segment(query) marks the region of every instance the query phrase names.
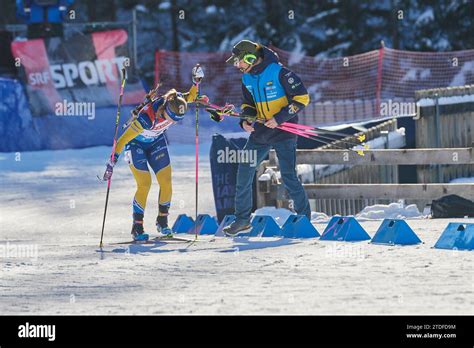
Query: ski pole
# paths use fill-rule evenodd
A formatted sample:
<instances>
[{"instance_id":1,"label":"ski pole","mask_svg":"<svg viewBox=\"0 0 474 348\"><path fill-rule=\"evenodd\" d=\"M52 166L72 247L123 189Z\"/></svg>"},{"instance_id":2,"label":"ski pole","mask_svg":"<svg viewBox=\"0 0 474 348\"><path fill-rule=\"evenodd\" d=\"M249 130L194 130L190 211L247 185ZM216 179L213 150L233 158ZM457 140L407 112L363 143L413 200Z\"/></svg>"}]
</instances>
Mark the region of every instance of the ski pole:
<instances>
[{"instance_id":1,"label":"ski pole","mask_svg":"<svg viewBox=\"0 0 474 348\"><path fill-rule=\"evenodd\" d=\"M319 139L319 138L324 139L331 142L339 141L348 145L354 146L358 146L362 145L360 143L356 143L351 141L334 138L328 135L323 135L319 133L321 132L310 130L303 130L296 128L290 127L286 125L284 123L278 127L276 128L290 132L295 131L295 134L302 135L300 136L307 135L317 137L318 141L325 142Z\"/></svg>"},{"instance_id":2,"label":"ski pole","mask_svg":"<svg viewBox=\"0 0 474 348\"><path fill-rule=\"evenodd\" d=\"M353 151L362 156L364 155L363 151L369 148L367 145L362 144L364 149L355 149L349 148L349 149L330 143L331 142L339 141L350 146L356 147L362 145L350 141L333 138L332 136L338 136L347 137L347 134L325 130L315 127L287 122L285 122L275 128L304 137L316 141L342 149ZM225 106L221 107L211 103L200 103L207 106L206 111L218 111L227 116L245 119L255 120L256 117L239 113L233 110L234 106L230 104L226 104ZM362 135L357 138L362 143L365 139L365 135ZM256 120L258 122L264 122L260 120ZM326 134L324 136L320 133Z\"/></svg>"},{"instance_id":3,"label":"ski pole","mask_svg":"<svg viewBox=\"0 0 474 348\"><path fill-rule=\"evenodd\" d=\"M349 135L347 134L335 131L327 130L320 128L307 125L293 123L287 122L285 122L280 125L299 129L304 129L308 131L313 131L319 133L327 134L332 135L346 137ZM365 141L365 136L363 139L358 139L361 141Z\"/></svg>"},{"instance_id":4,"label":"ski pole","mask_svg":"<svg viewBox=\"0 0 474 348\"><path fill-rule=\"evenodd\" d=\"M313 140L318 141L324 144L333 146L342 149L346 149L331 143L332 142L339 141L348 145L353 146L360 146L360 144L345 140L334 138L332 137L336 136L340 136L347 137L347 134L329 131L325 132L325 131L315 127L305 125L301 125L287 122L285 122L280 125L276 128L291 133ZM231 112L226 115L232 117L245 118L249 118L244 115L239 114L235 112ZM363 150L359 150L349 149L349 150L357 152L359 155L363 155ZM365 135L361 135L363 136L358 137L359 141L365 140ZM365 150L369 148L365 145L363 145ZM258 122L262 122L263 121L255 120Z\"/></svg>"},{"instance_id":5,"label":"ski pole","mask_svg":"<svg viewBox=\"0 0 474 348\"><path fill-rule=\"evenodd\" d=\"M199 153L198 155L199 147L199 103L196 102L195 108L195 145L196 143L195 150L195 163L196 161L195 168L195 241L198 237L197 227L198 209L198 180L199 176L198 172L199 166ZM196 83L196 88L197 90L195 100L196 101L199 99L200 90L199 89L199 80ZM199 67L199 64L196 64L196 67Z\"/></svg>"},{"instance_id":6,"label":"ski pole","mask_svg":"<svg viewBox=\"0 0 474 348\"><path fill-rule=\"evenodd\" d=\"M284 122L279 126L284 126L321 133L337 136L346 137L349 135L347 134L335 131L327 130L312 126L293 123L288 122ZM241 114L235 111L231 111L225 114L228 116L244 119L248 119L252 120L256 118L256 116L252 115ZM209 110L216 111L221 111L226 108L227 104L223 107L210 103L205 104L201 103L199 104L206 106L206 110L211 109ZM365 140L365 136L364 135L358 138L361 142Z\"/></svg>"},{"instance_id":7,"label":"ski pole","mask_svg":"<svg viewBox=\"0 0 474 348\"><path fill-rule=\"evenodd\" d=\"M111 154L111 159L113 162L114 157L117 139L119 125L120 113L120 109L122 101L124 90L126 78L126 71L124 66L121 70L122 74L122 79L121 83L119 100L118 104L116 117L114 137L112 149ZM99 246L102 250L103 244L103 237L105 225L106 217L108 202L109 195L111 183L111 176L108 180L106 196L104 212L102 226L101 237Z\"/></svg>"},{"instance_id":8,"label":"ski pole","mask_svg":"<svg viewBox=\"0 0 474 348\"><path fill-rule=\"evenodd\" d=\"M342 149L346 149L346 148L330 143L332 142L339 141L350 146L356 147L362 145L356 143L331 137L332 136L340 136L347 137L347 134L329 131L320 130L319 128L306 125L295 124L293 123L285 122L277 127L278 129L304 137L316 141ZM227 116L248 119L249 117L234 111L229 111L223 114ZM368 146L364 145L364 149L354 149L350 148L346 150L354 151L363 157L363 150L368 148ZM216 111L220 111L225 109L227 105L221 108L217 107L213 104L208 104L212 107L206 109L211 109ZM365 139L365 135L358 137L361 142ZM251 120L255 120L255 116L252 116ZM321 131L327 135L321 135ZM264 121L256 120L258 122L262 122Z\"/></svg>"},{"instance_id":9,"label":"ski pole","mask_svg":"<svg viewBox=\"0 0 474 348\"><path fill-rule=\"evenodd\" d=\"M320 137L322 136L315 136L311 134L303 132L300 132L294 129L290 128L282 127L283 128L278 127L278 128L288 132L291 133L316 141L322 142L324 144L338 148L344 150L352 151L356 152L359 156L364 156L363 150L368 150L368 146L366 145L362 145L364 148L362 149L345 148L337 145L325 140L321 140ZM362 144L357 144L343 141L341 141L346 143L349 145L353 145L354 147L358 146L362 146L360 145ZM336 141L338 140L331 139L331 141ZM326 138L328 137L324 137L322 138Z\"/></svg>"}]
</instances>

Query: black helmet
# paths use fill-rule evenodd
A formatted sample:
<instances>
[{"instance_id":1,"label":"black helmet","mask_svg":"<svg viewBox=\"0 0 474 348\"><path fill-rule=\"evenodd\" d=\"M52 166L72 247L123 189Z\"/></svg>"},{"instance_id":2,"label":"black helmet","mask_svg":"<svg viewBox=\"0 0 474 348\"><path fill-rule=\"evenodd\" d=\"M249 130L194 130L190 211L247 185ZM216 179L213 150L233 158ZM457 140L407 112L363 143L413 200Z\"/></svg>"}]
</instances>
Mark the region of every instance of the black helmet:
<instances>
[{"instance_id":1,"label":"black helmet","mask_svg":"<svg viewBox=\"0 0 474 348\"><path fill-rule=\"evenodd\" d=\"M225 63L233 64L237 61L244 60L248 64L253 64L258 57L259 57L260 53L259 54L260 45L256 43L249 40L240 40L237 44L233 46L232 52L232 56L227 59Z\"/></svg>"}]
</instances>

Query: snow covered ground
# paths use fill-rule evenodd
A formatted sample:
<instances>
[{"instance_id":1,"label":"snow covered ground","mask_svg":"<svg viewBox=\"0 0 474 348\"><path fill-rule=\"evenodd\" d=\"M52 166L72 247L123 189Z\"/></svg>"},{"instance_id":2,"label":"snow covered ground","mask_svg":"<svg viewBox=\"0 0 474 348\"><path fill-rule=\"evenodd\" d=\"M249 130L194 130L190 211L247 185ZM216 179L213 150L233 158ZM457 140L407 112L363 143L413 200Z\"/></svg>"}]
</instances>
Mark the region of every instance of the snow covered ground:
<instances>
[{"instance_id":1,"label":"snow covered ground","mask_svg":"<svg viewBox=\"0 0 474 348\"><path fill-rule=\"evenodd\" d=\"M450 181L450 183L474 183L474 177L468 177L464 178L457 178Z\"/></svg>"},{"instance_id":2,"label":"snow covered ground","mask_svg":"<svg viewBox=\"0 0 474 348\"><path fill-rule=\"evenodd\" d=\"M129 248L111 243L129 240L131 200L135 189L133 179L125 163L120 162L113 177L103 253L98 248L106 187L96 179L96 174L102 174L109 147L97 147L88 149L21 153L0 153L0 275L0 314L377 314L474 314L473 277L473 252L431 249L449 221L474 222L474 219L428 220L417 215L406 220L425 244L405 247L374 245L366 243L347 243L269 238L234 239L217 238L215 242L209 242L210 236L202 236L198 242L188 248L183 244L136 245ZM181 213L194 214L194 147L190 145L170 145L174 176L174 194L171 222ZM200 212L214 214L208 155L209 145L201 146L200 183ZM153 234L153 223L156 216L158 188L154 179L154 185L149 196L145 226ZM372 237L382 221L368 216L360 222ZM315 226L322 233L328 219L323 215L314 213ZM367 210L393 212L396 206ZM259 212L271 213L271 207ZM375 217L386 216L383 212Z\"/></svg>"}]
</instances>

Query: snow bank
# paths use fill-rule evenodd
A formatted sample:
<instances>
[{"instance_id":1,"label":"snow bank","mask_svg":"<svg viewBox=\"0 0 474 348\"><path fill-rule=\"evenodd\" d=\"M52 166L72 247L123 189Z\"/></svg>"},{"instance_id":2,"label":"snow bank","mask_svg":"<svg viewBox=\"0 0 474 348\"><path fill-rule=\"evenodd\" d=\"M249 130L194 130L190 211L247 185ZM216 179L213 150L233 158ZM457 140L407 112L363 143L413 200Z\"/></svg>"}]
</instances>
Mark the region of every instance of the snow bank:
<instances>
[{"instance_id":1,"label":"snow bank","mask_svg":"<svg viewBox=\"0 0 474 348\"><path fill-rule=\"evenodd\" d=\"M297 166L297 175L301 182L304 183L313 183L315 178L314 177L315 167L314 165L306 164L300 164L298 165Z\"/></svg>"},{"instance_id":2,"label":"snow bank","mask_svg":"<svg viewBox=\"0 0 474 348\"><path fill-rule=\"evenodd\" d=\"M279 225L280 226L282 226L286 221L290 215L294 215L294 213L287 209L283 208L278 208L267 206L256 210L254 214L253 213L254 216L265 215L272 216Z\"/></svg>"},{"instance_id":3,"label":"snow bank","mask_svg":"<svg viewBox=\"0 0 474 348\"><path fill-rule=\"evenodd\" d=\"M280 227L285 223L289 216L296 214L287 209L283 208L267 207L262 207L264 208L257 209L253 215L268 215L274 218ZM323 213L313 211L311 214L311 223L322 223L330 221L330 217Z\"/></svg>"},{"instance_id":4,"label":"snow bank","mask_svg":"<svg viewBox=\"0 0 474 348\"><path fill-rule=\"evenodd\" d=\"M289 216L296 214L291 211L284 208L279 208L271 207L267 206L256 210L254 214L255 216L260 215L265 215L272 216L279 225L281 226L285 223ZM320 212L311 212L311 223L324 223L329 221L330 217L324 213Z\"/></svg>"},{"instance_id":5,"label":"snow bank","mask_svg":"<svg viewBox=\"0 0 474 348\"><path fill-rule=\"evenodd\" d=\"M404 203L392 203L388 205L378 204L365 207L360 213L355 216L357 220L361 221L372 220L395 219L420 219L425 218L430 214L424 214L420 212L415 204L404 206ZM279 225L282 226L290 215L294 215L294 213L287 209L283 208L268 207L268 206L259 209L255 211L254 215L265 215L272 216ZM312 211L311 214L311 223L327 223L331 217L321 212Z\"/></svg>"},{"instance_id":6,"label":"snow bank","mask_svg":"<svg viewBox=\"0 0 474 348\"><path fill-rule=\"evenodd\" d=\"M384 205L380 204L365 207L356 217L358 220L371 219L394 219L417 218L422 218L426 216L419 212L417 205L413 204L405 206L401 203L392 203L388 205Z\"/></svg>"},{"instance_id":7,"label":"snow bank","mask_svg":"<svg viewBox=\"0 0 474 348\"><path fill-rule=\"evenodd\" d=\"M450 181L450 183L470 183L474 184L474 177L466 177L464 178L457 178Z\"/></svg>"},{"instance_id":8,"label":"snow bank","mask_svg":"<svg viewBox=\"0 0 474 348\"><path fill-rule=\"evenodd\" d=\"M324 223L329 221L330 219L330 217L324 213L320 212L311 212L311 222L314 223Z\"/></svg>"}]
</instances>

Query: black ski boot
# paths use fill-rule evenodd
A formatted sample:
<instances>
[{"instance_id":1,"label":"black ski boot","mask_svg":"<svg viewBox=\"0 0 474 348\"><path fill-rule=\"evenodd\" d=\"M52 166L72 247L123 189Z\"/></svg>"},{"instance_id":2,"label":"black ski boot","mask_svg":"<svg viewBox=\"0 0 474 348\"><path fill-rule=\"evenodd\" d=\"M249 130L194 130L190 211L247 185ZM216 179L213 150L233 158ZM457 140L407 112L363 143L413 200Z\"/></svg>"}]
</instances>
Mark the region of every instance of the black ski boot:
<instances>
[{"instance_id":1,"label":"black ski boot","mask_svg":"<svg viewBox=\"0 0 474 348\"><path fill-rule=\"evenodd\" d=\"M223 231L226 235L232 237L236 236L240 234L246 233L250 231L252 227L249 220L241 220L237 219L230 225L224 228Z\"/></svg>"},{"instance_id":2,"label":"black ski boot","mask_svg":"<svg viewBox=\"0 0 474 348\"><path fill-rule=\"evenodd\" d=\"M157 216L156 223L158 233L160 233L162 237L169 238L173 237L172 229L168 226L168 216L169 206L159 205L159 215Z\"/></svg>"},{"instance_id":3,"label":"black ski boot","mask_svg":"<svg viewBox=\"0 0 474 348\"><path fill-rule=\"evenodd\" d=\"M143 223L143 219L144 215L139 213L134 213L133 216L133 224L131 233L134 241L146 241L149 239L149 235L145 233L144 234Z\"/></svg>"}]
</instances>

